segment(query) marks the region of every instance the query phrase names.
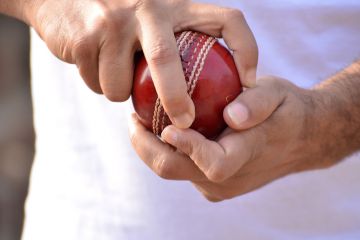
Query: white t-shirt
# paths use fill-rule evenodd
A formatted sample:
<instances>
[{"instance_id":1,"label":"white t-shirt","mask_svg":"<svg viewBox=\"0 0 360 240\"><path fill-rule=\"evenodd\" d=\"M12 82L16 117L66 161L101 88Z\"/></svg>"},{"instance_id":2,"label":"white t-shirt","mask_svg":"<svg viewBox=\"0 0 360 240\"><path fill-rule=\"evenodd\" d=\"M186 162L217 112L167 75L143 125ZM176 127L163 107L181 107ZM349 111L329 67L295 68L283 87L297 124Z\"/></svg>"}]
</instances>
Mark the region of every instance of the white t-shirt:
<instances>
[{"instance_id":1,"label":"white t-shirt","mask_svg":"<svg viewBox=\"0 0 360 240\"><path fill-rule=\"evenodd\" d=\"M26 218L23 239L28 240L92 240L118 240L122 239L131 240L195 239L199 240L242 239L360 239L360 156L356 155L329 169L306 172L282 178L254 192L221 203L211 203L204 199L189 182L165 181L151 172L135 154L128 139L127 126L127 115L131 110L130 103L112 103L90 91L79 77L76 67L61 62L54 57L36 35L32 33L32 85L36 134L36 156L32 172L30 190L26 207ZM260 51L259 75L270 74L284 77L303 87L309 87L342 69L360 56L360 2L348 0L339 1L333 0L314 1L310 0L276 0L270 1L216 1L220 4L242 9L257 39Z\"/></svg>"}]
</instances>

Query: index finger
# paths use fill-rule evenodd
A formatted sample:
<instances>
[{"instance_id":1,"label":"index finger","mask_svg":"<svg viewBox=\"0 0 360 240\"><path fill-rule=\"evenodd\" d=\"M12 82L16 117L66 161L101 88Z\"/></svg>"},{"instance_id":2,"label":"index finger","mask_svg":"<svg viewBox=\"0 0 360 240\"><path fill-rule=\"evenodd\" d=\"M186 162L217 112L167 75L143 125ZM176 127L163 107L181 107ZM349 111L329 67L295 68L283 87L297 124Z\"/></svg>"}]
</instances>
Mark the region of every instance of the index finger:
<instances>
[{"instance_id":1,"label":"index finger","mask_svg":"<svg viewBox=\"0 0 360 240\"><path fill-rule=\"evenodd\" d=\"M167 142L180 150L189 156L202 171L211 182L220 183L232 177L246 163L253 157L254 146L256 146L256 134L250 132L236 133L229 134L222 137L217 142L209 140L194 130L190 129L178 129L173 126L167 126L162 133L162 138Z\"/></svg>"},{"instance_id":2,"label":"index finger","mask_svg":"<svg viewBox=\"0 0 360 240\"><path fill-rule=\"evenodd\" d=\"M144 54L147 61L156 90L162 104L172 123L180 128L186 128L190 127L195 117L195 110L194 105L187 91L187 87L177 47L172 25L167 19L170 19L167 17L161 17L162 13L154 12L145 12L140 17L140 36L139 36Z\"/></svg>"},{"instance_id":3,"label":"index finger","mask_svg":"<svg viewBox=\"0 0 360 240\"><path fill-rule=\"evenodd\" d=\"M242 12L237 9L225 8L209 4L192 3L188 9L189 16L187 16L186 21L187 26L191 29L195 29L213 36L222 37L229 48L233 53L233 55L243 86L248 87L252 87L256 85L256 72L258 60L258 47L254 36Z\"/></svg>"},{"instance_id":4,"label":"index finger","mask_svg":"<svg viewBox=\"0 0 360 240\"><path fill-rule=\"evenodd\" d=\"M130 122L129 123L129 132L132 144L135 150L139 156L149 168L162 178L176 180L181 180L202 181L206 178L195 164L186 155L179 152L174 149L169 145L163 142L156 136L145 128L139 121L135 113L133 114Z\"/></svg>"}]
</instances>

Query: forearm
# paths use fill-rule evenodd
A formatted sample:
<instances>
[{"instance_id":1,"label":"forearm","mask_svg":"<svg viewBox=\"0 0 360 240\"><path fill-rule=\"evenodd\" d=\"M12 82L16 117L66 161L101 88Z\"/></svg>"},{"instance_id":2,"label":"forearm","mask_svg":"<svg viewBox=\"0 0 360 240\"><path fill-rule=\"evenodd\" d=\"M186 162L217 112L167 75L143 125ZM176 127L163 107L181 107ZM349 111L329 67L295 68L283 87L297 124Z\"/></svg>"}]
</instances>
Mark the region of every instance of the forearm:
<instances>
[{"instance_id":1,"label":"forearm","mask_svg":"<svg viewBox=\"0 0 360 240\"><path fill-rule=\"evenodd\" d=\"M32 4L32 2L37 0L0 0L0 13L2 13L9 16L14 17L18 19L27 23L28 23L27 17L28 15L29 9Z\"/></svg>"},{"instance_id":2,"label":"forearm","mask_svg":"<svg viewBox=\"0 0 360 240\"><path fill-rule=\"evenodd\" d=\"M319 145L322 156L318 156L321 162L325 166L333 165L345 157L360 149L360 61L357 61L344 70L335 75L314 88L314 92L318 94L317 102L314 109L314 115L317 119L314 128L318 128L315 131L318 136L314 136L320 143Z\"/></svg>"}]
</instances>

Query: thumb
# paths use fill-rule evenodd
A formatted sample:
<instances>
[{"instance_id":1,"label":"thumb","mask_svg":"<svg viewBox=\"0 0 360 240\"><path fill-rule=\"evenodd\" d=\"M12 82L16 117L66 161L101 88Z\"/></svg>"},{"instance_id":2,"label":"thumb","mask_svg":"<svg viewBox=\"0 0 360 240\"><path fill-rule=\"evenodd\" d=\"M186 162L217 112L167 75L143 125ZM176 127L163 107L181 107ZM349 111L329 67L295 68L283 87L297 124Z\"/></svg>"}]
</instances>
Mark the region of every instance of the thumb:
<instances>
[{"instance_id":1,"label":"thumb","mask_svg":"<svg viewBox=\"0 0 360 240\"><path fill-rule=\"evenodd\" d=\"M246 90L241 94L231 103L224 109L223 115L226 122L230 127L236 130L242 130L250 128L255 126L264 121L281 105L285 98L286 94L284 90L283 84L284 80L273 77L263 77L257 80L257 86Z\"/></svg>"}]
</instances>

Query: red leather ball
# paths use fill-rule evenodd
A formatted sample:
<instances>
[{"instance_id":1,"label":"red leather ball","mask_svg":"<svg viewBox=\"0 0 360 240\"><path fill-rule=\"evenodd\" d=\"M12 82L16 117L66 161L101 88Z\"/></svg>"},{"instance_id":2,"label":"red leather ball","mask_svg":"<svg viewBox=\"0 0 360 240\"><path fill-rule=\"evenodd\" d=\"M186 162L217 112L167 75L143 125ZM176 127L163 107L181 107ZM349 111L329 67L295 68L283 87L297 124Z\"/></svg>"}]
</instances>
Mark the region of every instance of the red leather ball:
<instances>
[{"instance_id":1,"label":"red leather ball","mask_svg":"<svg viewBox=\"0 0 360 240\"><path fill-rule=\"evenodd\" d=\"M242 92L242 88L239 76L231 53L213 37L197 32L186 31L176 34L176 40L188 89L188 93L192 98L195 105L195 119L191 128L199 132L209 139L214 139L226 128L226 124L223 118L223 111L226 105L232 101ZM132 99L135 110L139 117L141 123L156 134L160 135L163 129L171 123L157 95L145 57L142 54L136 63L132 94Z\"/></svg>"}]
</instances>

